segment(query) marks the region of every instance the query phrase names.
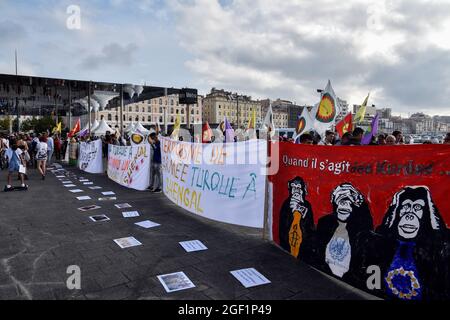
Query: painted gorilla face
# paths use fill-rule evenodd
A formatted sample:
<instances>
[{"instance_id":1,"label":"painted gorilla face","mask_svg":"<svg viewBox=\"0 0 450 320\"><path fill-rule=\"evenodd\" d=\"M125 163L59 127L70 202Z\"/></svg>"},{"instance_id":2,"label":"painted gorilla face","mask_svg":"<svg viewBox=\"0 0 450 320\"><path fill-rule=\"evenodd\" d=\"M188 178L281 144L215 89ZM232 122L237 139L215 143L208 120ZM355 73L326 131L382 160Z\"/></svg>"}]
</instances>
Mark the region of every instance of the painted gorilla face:
<instances>
[{"instance_id":1,"label":"painted gorilla face","mask_svg":"<svg viewBox=\"0 0 450 320\"><path fill-rule=\"evenodd\" d=\"M291 183L291 197L299 201L303 201L303 193L302 184L300 183L295 182Z\"/></svg>"},{"instance_id":2,"label":"painted gorilla face","mask_svg":"<svg viewBox=\"0 0 450 320\"><path fill-rule=\"evenodd\" d=\"M337 203L337 207L336 212L337 210L337 216L338 220L345 223L350 216L353 210L351 200L347 198L341 198Z\"/></svg>"},{"instance_id":3,"label":"painted gorilla face","mask_svg":"<svg viewBox=\"0 0 450 320\"><path fill-rule=\"evenodd\" d=\"M332 201L338 220L342 222L348 222L348 220L351 216L356 207L357 208L360 207L363 201L363 197L360 192L356 189L350 183L346 183L338 186L333 192L332 197Z\"/></svg>"},{"instance_id":4,"label":"painted gorilla face","mask_svg":"<svg viewBox=\"0 0 450 320\"><path fill-rule=\"evenodd\" d=\"M424 212L425 201L420 199L414 201L409 199L405 199L401 204L400 213L399 211L400 220L398 224L398 232L400 236L406 239L414 239L417 235L419 231L422 217Z\"/></svg>"}]
</instances>

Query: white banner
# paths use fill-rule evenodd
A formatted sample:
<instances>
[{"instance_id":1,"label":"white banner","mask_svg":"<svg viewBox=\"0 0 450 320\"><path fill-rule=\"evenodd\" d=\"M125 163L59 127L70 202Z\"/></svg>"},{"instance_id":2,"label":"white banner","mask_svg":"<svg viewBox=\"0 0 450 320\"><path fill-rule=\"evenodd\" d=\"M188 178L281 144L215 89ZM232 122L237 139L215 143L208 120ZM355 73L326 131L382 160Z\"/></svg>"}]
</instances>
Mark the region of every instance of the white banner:
<instances>
[{"instance_id":1,"label":"white banner","mask_svg":"<svg viewBox=\"0 0 450 320\"><path fill-rule=\"evenodd\" d=\"M258 228L262 228L264 217L265 171L265 162L267 158L267 145L265 140L252 140L244 142L221 144L199 144L177 141L161 137L161 144L163 179L164 193L171 201L191 212L210 219L232 224Z\"/></svg>"},{"instance_id":2,"label":"white banner","mask_svg":"<svg viewBox=\"0 0 450 320\"><path fill-rule=\"evenodd\" d=\"M144 190L149 187L150 169L150 145L146 144L144 144L137 146L121 146L109 145L108 156L108 168L107 172L110 179L126 187L138 190Z\"/></svg>"},{"instance_id":3,"label":"white banner","mask_svg":"<svg viewBox=\"0 0 450 320\"><path fill-rule=\"evenodd\" d=\"M89 143L84 142L80 143L80 150L79 154L78 165L79 169L89 173L104 173L102 158L102 140L97 140Z\"/></svg>"}]
</instances>

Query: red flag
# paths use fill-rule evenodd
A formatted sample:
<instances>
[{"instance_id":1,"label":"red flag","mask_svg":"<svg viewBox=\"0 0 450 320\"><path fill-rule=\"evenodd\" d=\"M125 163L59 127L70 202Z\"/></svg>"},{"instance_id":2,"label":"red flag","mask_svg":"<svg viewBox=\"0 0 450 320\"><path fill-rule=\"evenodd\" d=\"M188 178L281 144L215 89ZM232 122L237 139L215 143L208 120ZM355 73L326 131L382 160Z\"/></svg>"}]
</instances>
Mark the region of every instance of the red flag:
<instances>
[{"instance_id":1,"label":"red flag","mask_svg":"<svg viewBox=\"0 0 450 320\"><path fill-rule=\"evenodd\" d=\"M347 116L336 125L336 130L340 137L341 137L347 132L352 132L353 130L352 115L350 112Z\"/></svg>"},{"instance_id":2,"label":"red flag","mask_svg":"<svg viewBox=\"0 0 450 320\"><path fill-rule=\"evenodd\" d=\"M69 132L68 137L70 138L74 136L74 135L80 131L80 127L81 127L80 123L80 119L79 118L73 129Z\"/></svg>"},{"instance_id":3,"label":"red flag","mask_svg":"<svg viewBox=\"0 0 450 320\"><path fill-rule=\"evenodd\" d=\"M202 131L202 143L210 143L213 134L208 122L207 122L203 124Z\"/></svg>"}]
</instances>

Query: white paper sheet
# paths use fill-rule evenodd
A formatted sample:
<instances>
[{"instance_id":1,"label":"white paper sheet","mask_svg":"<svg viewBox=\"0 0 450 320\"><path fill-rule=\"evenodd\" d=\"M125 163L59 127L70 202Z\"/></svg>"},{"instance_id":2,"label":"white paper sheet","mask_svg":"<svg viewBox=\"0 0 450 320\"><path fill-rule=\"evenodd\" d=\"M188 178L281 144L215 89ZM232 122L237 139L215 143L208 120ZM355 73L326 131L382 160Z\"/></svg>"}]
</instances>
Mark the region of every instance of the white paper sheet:
<instances>
[{"instance_id":1,"label":"white paper sheet","mask_svg":"<svg viewBox=\"0 0 450 320\"><path fill-rule=\"evenodd\" d=\"M127 208L131 208L132 207L131 205L127 203L122 203L124 204L115 204L115 207L121 209Z\"/></svg>"},{"instance_id":2,"label":"white paper sheet","mask_svg":"<svg viewBox=\"0 0 450 320\"><path fill-rule=\"evenodd\" d=\"M85 192L83 190L79 189L73 189L71 190L68 191L74 193L78 193Z\"/></svg>"},{"instance_id":3,"label":"white paper sheet","mask_svg":"<svg viewBox=\"0 0 450 320\"><path fill-rule=\"evenodd\" d=\"M195 286L190 279L186 276L184 272L179 272L175 273L162 275L157 276L157 277L163 286L167 293L193 288L195 287Z\"/></svg>"},{"instance_id":4,"label":"white paper sheet","mask_svg":"<svg viewBox=\"0 0 450 320\"><path fill-rule=\"evenodd\" d=\"M128 218L134 217L138 217L139 215L138 211L130 211L128 212L124 212L122 213L123 217Z\"/></svg>"},{"instance_id":5,"label":"white paper sheet","mask_svg":"<svg viewBox=\"0 0 450 320\"><path fill-rule=\"evenodd\" d=\"M142 245L138 240L133 237L128 237L124 238L116 239L113 241L121 247L121 248L125 248L137 246Z\"/></svg>"},{"instance_id":6,"label":"white paper sheet","mask_svg":"<svg viewBox=\"0 0 450 320\"><path fill-rule=\"evenodd\" d=\"M115 193L111 191L106 191L108 192L102 192L102 195L107 195L105 196L111 195L115 195Z\"/></svg>"},{"instance_id":7,"label":"white paper sheet","mask_svg":"<svg viewBox=\"0 0 450 320\"><path fill-rule=\"evenodd\" d=\"M117 200L117 198L115 197L102 197L97 199L100 201L104 201Z\"/></svg>"},{"instance_id":8,"label":"white paper sheet","mask_svg":"<svg viewBox=\"0 0 450 320\"><path fill-rule=\"evenodd\" d=\"M92 187L89 187L89 189L94 190L102 189L102 187L96 186Z\"/></svg>"},{"instance_id":9,"label":"white paper sheet","mask_svg":"<svg viewBox=\"0 0 450 320\"><path fill-rule=\"evenodd\" d=\"M63 186L68 188L72 187L76 187L76 185L72 184L67 184Z\"/></svg>"},{"instance_id":10,"label":"white paper sheet","mask_svg":"<svg viewBox=\"0 0 450 320\"><path fill-rule=\"evenodd\" d=\"M153 222L149 220L145 220L147 221L144 221L136 223L135 224L146 229L155 227L160 226L160 224Z\"/></svg>"},{"instance_id":11,"label":"white paper sheet","mask_svg":"<svg viewBox=\"0 0 450 320\"><path fill-rule=\"evenodd\" d=\"M194 240L190 241L178 242L184 248L186 252L191 252L207 250L208 249L201 241L197 240Z\"/></svg>"},{"instance_id":12,"label":"white paper sheet","mask_svg":"<svg viewBox=\"0 0 450 320\"><path fill-rule=\"evenodd\" d=\"M80 196L82 197L77 197L78 200L82 201L86 200L90 200L92 198L88 196Z\"/></svg>"},{"instance_id":13,"label":"white paper sheet","mask_svg":"<svg viewBox=\"0 0 450 320\"><path fill-rule=\"evenodd\" d=\"M232 271L229 272L246 288L258 286L266 284L271 283L270 281L255 269L253 268L246 268L248 269L243 269Z\"/></svg>"}]
</instances>

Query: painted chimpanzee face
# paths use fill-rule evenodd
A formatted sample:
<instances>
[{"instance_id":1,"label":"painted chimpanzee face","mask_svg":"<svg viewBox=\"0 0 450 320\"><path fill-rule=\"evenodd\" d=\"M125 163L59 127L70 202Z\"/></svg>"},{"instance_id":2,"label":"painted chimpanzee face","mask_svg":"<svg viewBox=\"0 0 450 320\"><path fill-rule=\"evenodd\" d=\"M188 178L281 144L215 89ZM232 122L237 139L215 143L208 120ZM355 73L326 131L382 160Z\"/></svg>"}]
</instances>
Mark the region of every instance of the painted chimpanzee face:
<instances>
[{"instance_id":1,"label":"painted chimpanzee face","mask_svg":"<svg viewBox=\"0 0 450 320\"><path fill-rule=\"evenodd\" d=\"M292 183L291 184L291 188L292 198L297 199L295 200L303 201L303 195L302 186L300 183L296 183L294 182Z\"/></svg>"},{"instance_id":2,"label":"painted chimpanzee face","mask_svg":"<svg viewBox=\"0 0 450 320\"><path fill-rule=\"evenodd\" d=\"M405 199L401 204L400 214L400 220L398 226L398 232L401 237L407 239L414 239L417 235L420 228L420 221L423 215L423 210L425 206L425 201L419 199L414 201L409 199Z\"/></svg>"},{"instance_id":3,"label":"painted chimpanzee face","mask_svg":"<svg viewBox=\"0 0 450 320\"><path fill-rule=\"evenodd\" d=\"M345 223L350 216L352 212L352 201L348 198L343 198L339 199L337 202L337 210L336 208L337 216L338 220Z\"/></svg>"}]
</instances>

